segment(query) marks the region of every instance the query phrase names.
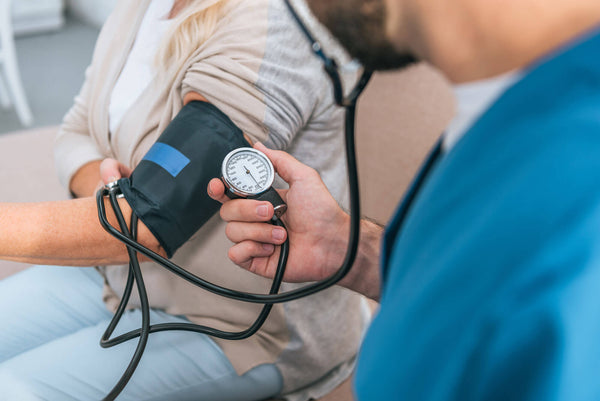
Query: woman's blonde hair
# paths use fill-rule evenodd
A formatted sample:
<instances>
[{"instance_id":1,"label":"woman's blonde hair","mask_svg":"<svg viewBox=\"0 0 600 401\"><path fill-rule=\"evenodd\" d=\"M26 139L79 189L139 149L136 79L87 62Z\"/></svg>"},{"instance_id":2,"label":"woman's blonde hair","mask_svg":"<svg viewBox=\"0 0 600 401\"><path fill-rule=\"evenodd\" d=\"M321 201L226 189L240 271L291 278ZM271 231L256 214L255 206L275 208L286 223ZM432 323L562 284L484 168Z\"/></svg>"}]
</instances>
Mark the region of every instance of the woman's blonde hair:
<instances>
[{"instance_id":1,"label":"woman's blonde hair","mask_svg":"<svg viewBox=\"0 0 600 401\"><path fill-rule=\"evenodd\" d=\"M163 73L174 74L180 70L185 62L192 54L199 47L208 40L215 30L218 22L223 16L225 5L231 0L216 0L215 3L207 7L205 6L206 0L186 0L183 9L175 18L173 27L166 36L159 49L156 56L156 61L159 72Z\"/></svg>"}]
</instances>

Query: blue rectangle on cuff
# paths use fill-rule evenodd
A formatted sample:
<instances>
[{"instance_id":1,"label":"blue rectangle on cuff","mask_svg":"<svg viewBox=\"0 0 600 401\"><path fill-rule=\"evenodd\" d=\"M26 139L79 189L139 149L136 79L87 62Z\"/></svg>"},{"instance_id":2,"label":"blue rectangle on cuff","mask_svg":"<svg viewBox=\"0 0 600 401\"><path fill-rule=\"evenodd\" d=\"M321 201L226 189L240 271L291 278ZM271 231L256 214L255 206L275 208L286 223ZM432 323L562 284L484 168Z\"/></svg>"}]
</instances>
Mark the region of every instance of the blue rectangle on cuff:
<instances>
[{"instance_id":1,"label":"blue rectangle on cuff","mask_svg":"<svg viewBox=\"0 0 600 401\"><path fill-rule=\"evenodd\" d=\"M169 145L162 143L156 142L148 152L143 159L144 160L152 162L160 166L175 178L190 162L188 158L178 150Z\"/></svg>"}]
</instances>

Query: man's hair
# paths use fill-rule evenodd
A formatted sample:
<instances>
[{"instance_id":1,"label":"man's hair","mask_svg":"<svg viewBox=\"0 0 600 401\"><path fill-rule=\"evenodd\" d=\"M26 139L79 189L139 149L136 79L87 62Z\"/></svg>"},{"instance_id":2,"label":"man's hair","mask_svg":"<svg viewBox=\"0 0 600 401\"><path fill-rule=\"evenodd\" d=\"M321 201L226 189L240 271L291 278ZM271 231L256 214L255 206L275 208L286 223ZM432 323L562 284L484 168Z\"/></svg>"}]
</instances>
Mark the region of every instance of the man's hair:
<instances>
[{"instance_id":1,"label":"man's hair","mask_svg":"<svg viewBox=\"0 0 600 401\"><path fill-rule=\"evenodd\" d=\"M412 54L398 52L389 41L386 36L385 26L386 22L386 8L383 0L309 0L310 7L314 13L346 49L352 57L356 58L367 68L373 70L384 70L400 68L418 61Z\"/></svg>"}]
</instances>

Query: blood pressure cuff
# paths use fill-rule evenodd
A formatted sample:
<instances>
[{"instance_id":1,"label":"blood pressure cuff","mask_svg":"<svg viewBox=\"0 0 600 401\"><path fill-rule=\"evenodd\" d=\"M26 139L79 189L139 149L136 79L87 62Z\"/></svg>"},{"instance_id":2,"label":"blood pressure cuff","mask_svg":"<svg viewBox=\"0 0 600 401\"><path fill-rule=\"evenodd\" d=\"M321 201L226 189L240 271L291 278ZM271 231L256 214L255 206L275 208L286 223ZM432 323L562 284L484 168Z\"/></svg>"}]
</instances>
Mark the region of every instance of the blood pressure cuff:
<instances>
[{"instance_id":1,"label":"blood pressure cuff","mask_svg":"<svg viewBox=\"0 0 600 401\"><path fill-rule=\"evenodd\" d=\"M222 161L229 152L237 148L251 146L244 138L242 131L223 113L216 107L206 102L195 101L187 104L173 120L135 169L130 177L119 180L120 189L134 212L154 235L170 258L175 252L182 245L217 212L221 205L207 195L207 185L212 178L220 176Z\"/></svg>"}]
</instances>

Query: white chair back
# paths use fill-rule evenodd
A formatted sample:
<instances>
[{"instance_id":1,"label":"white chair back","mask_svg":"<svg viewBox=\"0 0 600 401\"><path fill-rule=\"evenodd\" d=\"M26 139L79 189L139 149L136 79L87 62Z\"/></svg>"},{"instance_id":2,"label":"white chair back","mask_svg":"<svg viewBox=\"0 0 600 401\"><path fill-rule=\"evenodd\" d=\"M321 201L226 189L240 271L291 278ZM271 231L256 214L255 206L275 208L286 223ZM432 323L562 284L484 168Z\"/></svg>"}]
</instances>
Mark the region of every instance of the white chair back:
<instances>
[{"instance_id":1,"label":"white chair back","mask_svg":"<svg viewBox=\"0 0 600 401\"><path fill-rule=\"evenodd\" d=\"M4 108L8 108L13 104L21 123L25 126L30 126L33 122L33 117L23 87L19 71L14 41L13 28L11 16L11 0L0 0L0 105Z\"/></svg>"}]
</instances>

